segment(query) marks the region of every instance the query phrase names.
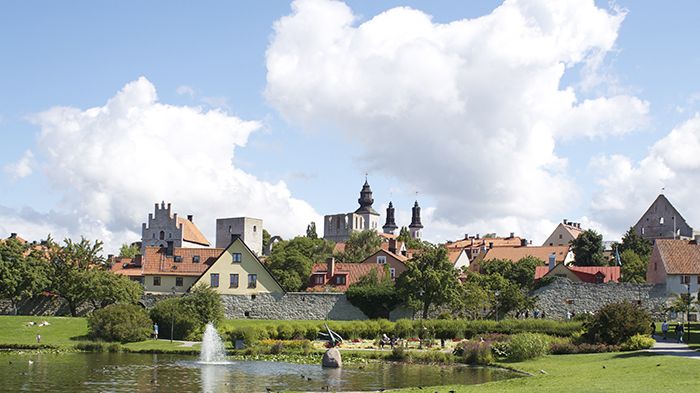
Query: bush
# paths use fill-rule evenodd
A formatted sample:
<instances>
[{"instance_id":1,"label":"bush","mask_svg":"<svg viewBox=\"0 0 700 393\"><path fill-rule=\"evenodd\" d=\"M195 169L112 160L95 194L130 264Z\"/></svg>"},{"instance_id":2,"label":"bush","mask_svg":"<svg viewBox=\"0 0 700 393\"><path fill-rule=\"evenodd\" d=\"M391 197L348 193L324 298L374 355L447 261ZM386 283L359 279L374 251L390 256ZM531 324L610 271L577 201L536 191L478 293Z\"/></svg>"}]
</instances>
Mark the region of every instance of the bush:
<instances>
[{"instance_id":1,"label":"bush","mask_svg":"<svg viewBox=\"0 0 700 393\"><path fill-rule=\"evenodd\" d=\"M210 322L216 323L222 320L224 316L223 304L220 296L215 290L208 286L200 284L193 288L188 295L181 298L184 306L190 308L196 312L198 319L203 326Z\"/></svg>"},{"instance_id":2,"label":"bush","mask_svg":"<svg viewBox=\"0 0 700 393\"><path fill-rule=\"evenodd\" d=\"M88 324L89 336L93 339L101 339L107 341L118 341L123 343L141 341L146 340L152 331L152 322L145 310L139 306L128 304L114 304L95 311L88 318Z\"/></svg>"},{"instance_id":3,"label":"bush","mask_svg":"<svg viewBox=\"0 0 700 393\"><path fill-rule=\"evenodd\" d=\"M491 346L488 342L474 341L464 341L457 345L453 352L453 354L461 358L463 362L472 365L487 365L493 363L494 359L492 352Z\"/></svg>"},{"instance_id":4,"label":"bush","mask_svg":"<svg viewBox=\"0 0 700 393\"><path fill-rule=\"evenodd\" d=\"M410 353L400 346L396 346L392 349L392 353L389 357L390 360L399 361L406 361L410 360Z\"/></svg>"},{"instance_id":5,"label":"bush","mask_svg":"<svg viewBox=\"0 0 700 393\"><path fill-rule=\"evenodd\" d=\"M608 352L617 352L620 348L619 346L603 344L595 344L583 343L577 344L569 342L559 342L551 344L550 349L550 353L554 355L569 354L601 353Z\"/></svg>"},{"instance_id":6,"label":"bush","mask_svg":"<svg viewBox=\"0 0 700 393\"><path fill-rule=\"evenodd\" d=\"M646 335L636 334L630 338L621 345L621 350L626 351L635 351L644 349L648 349L654 346L656 342L654 339Z\"/></svg>"},{"instance_id":7,"label":"bush","mask_svg":"<svg viewBox=\"0 0 700 393\"><path fill-rule=\"evenodd\" d=\"M229 337L235 348L235 340L244 340L245 346L249 348L257 344L259 340L264 339L269 339L265 335L265 330L252 326L243 326L235 329L231 331Z\"/></svg>"},{"instance_id":8,"label":"bush","mask_svg":"<svg viewBox=\"0 0 700 393\"><path fill-rule=\"evenodd\" d=\"M550 340L548 336L535 333L520 333L512 336L508 348L509 349L508 360L515 361L521 361L536 358L547 354L550 344Z\"/></svg>"},{"instance_id":9,"label":"bush","mask_svg":"<svg viewBox=\"0 0 700 393\"><path fill-rule=\"evenodd\" d=\"M636 334L647 334L652 321L648 312L637 305L629 302L621 302L605 305L599 310L586 325L586 339L592 343L602 343L618 345L629 339Z\"/></svg>"},{"instance_id":10,"label":"bush","mask_svg":"<svg viewBox=\"0 0 700 393\"><path fill-rule=\"evenodd\" d=\"M414 333L413 322L407 319L399 319L394 325L394 333L397 337L405 339L412 337Z\"/></svg>"},{"instance_id":11,"label":"bush","mask_svg":"<svg viewBox=\"0 0 700 393\"><path fill-rule=\"evenodd\" d=\"M171 328L171 324L173 327L173 339L196 339L201 336L204 325L200 319L200 315L194 310L181 301L181 298L172 298L158 302L150 312L150 316L153 321L159 325L159 337L164 338L170 338Z\"/></svg>"}]
</instances>

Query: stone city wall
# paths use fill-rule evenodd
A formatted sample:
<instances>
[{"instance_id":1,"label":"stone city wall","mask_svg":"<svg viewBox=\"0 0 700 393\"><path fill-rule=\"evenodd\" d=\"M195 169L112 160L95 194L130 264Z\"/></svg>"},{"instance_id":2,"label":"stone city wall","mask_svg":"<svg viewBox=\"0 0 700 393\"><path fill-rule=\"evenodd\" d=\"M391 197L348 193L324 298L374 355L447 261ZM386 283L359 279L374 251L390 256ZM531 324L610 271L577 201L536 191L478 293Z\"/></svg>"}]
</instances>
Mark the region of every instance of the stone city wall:
<instances>
[{"instance_id":1,"label":"stone city wall","mask_svg":"<svg viewBox=\"0 0 700 393\"><path fill-rule=\"evenodd\" d=\"M322 320L326 319L335 320L350 320L367 319L366 315L359 309L351 304L344 293L321 293L292 292L284 294L257 294L254 298L250 295L222 295L226 318L241 319L245 318L258 319L271 319L294 320L299 319Z\"/></svg>"},{"instance_id":2,"label":"stone city wall","mask_svg":"<svg viewBox=\"0 0 700 393\"><path fill-rule=\"evenodd\" d=\"M19 315L54 316L59 316L63 315L70 316L70 310L66 301L56 296L39 296L34 298L28 299L19 303L17 313ZM0 315L12 315L15 313L11 301L2 299L0 302ZM79 316L84 316L93 310L91 303L84 303L76 309Z\"/></svg>"},{"instance_id":3,"label":"stone city wall","mask_svg":"<svg viewBox=\"0 0 700 393\"><path fill-rule=\"evenodd\" d=\"M638 303L656 317L663 317L668 298L665 293L665 285L621 283L610 283L600 284L573 282L566 278L558 278L549 285L535 290L532 294L537 297L536 307L545 312L546 318L557 319L565 319L568 310L577 314L591 312L595 312L604 305L625 300Z\"/></svg>"}]
</instances>

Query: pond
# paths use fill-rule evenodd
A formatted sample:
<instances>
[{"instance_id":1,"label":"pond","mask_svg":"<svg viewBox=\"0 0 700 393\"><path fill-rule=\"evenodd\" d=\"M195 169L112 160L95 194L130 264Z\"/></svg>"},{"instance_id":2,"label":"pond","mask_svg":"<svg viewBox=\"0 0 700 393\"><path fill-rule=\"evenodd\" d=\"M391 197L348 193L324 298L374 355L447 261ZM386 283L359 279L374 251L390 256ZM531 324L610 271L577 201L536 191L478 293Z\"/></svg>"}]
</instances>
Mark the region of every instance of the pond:
<instances>
[{"instance_id":1,"label":"pond","mask_svg":"<svg viewBox=\"0 0 700 393\"><path fill-rule=\"evenodd\" d=\"M118 353L27 353L5 352L0 354L0 373L3 391L80 392L122 392L145 391L190 392L263 392L268 388L273 391L284 390L319 391L363 391L416 386L427 386L451 384L475 384L516 377L515 373L497 369L459 366L416 365L393 363L373 363L362 365L346 365L340 369L323 369L318 365L311 365L257 361L232 361L226 364L216 365L199 364L195 356Z\"/></svg>"}]
</instances>

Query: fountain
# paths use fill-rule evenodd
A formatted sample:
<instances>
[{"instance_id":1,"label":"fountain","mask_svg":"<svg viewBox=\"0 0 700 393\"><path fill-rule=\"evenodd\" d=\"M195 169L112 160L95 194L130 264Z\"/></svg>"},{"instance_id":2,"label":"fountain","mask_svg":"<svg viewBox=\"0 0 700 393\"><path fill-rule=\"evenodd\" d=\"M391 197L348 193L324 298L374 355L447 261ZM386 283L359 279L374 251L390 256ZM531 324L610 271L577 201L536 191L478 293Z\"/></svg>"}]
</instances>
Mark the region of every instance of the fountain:
<instances>
[{"instance_id":1,"label":"fountain","mask_svg":"<svg viewBox=\"0 0 700 393\"><path fill-rule=\"evenodd\" d=\"M224 344L216 329L210 321L206 326L201 346L200 357L200 363L219 364L227 363L225 356L226 356Z\"/></svg>"}]
</instances>

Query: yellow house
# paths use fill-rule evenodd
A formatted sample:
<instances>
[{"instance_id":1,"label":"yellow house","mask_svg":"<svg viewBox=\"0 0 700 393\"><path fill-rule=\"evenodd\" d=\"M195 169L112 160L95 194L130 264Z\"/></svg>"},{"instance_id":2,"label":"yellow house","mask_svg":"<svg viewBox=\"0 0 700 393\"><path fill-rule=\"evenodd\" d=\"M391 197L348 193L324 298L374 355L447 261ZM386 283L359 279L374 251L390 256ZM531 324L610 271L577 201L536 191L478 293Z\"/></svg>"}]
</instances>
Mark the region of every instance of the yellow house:
<instances>
[{"instance_id":1,"label":"yellow house","mask_svg":"<svg viewBox=\"0 0 700 393\"><path fill-rule=\"evenodd\" d=\"M252 295L266 293L276 293L283 294L284 290L265 266L239 237L235 237L231 243L198 279L193 286L200 284L208 285L220 294L233 295Z\"/></svg>"}]
</instances>

